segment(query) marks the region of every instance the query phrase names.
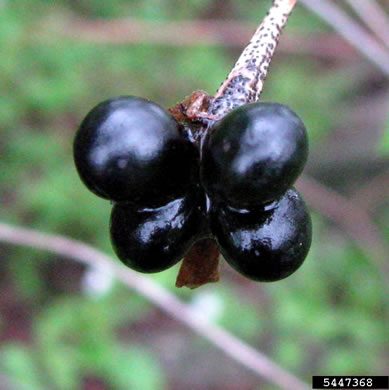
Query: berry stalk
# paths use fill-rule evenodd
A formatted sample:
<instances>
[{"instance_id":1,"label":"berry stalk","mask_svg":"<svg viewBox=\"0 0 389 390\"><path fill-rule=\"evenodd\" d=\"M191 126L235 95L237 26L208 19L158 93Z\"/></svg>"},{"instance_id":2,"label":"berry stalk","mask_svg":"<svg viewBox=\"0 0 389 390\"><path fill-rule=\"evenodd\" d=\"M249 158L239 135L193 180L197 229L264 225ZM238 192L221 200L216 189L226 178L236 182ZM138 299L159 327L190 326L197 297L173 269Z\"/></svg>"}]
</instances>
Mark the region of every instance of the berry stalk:
<instances>
[{"instance_id":1,"label":"berry stalk","mask_svg":"<svg viewBox=\"0 0 389 390\"><path fill-rule=\"evenodd\" d=\"M270 63L280 38L283 29L295 5L297 0L274 0L272 6L234 66L227 78L222 84L215 95L209 113L212 117L219 119L235 108L244 104L257 101L262 91L264 83Z\"/></svg>"}]
</instances>

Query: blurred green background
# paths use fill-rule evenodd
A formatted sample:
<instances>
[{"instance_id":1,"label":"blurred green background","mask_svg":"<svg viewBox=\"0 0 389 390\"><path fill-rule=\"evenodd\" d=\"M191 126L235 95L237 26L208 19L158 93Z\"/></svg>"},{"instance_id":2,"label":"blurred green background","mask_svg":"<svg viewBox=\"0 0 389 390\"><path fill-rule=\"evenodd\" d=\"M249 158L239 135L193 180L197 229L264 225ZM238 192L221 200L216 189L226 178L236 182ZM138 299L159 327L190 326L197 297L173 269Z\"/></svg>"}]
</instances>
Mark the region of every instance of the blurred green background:
<instances>
[{"instance_id":1,"label":"blurred green background","mask_svg":"<svg viewBox=\"0 0 389 390\"><path fill-rule=\"evenodd\" d=\"M300 5L295 10L285 31L265 85L263 99L281 102L292 107L304 120L310 135L311 149L306 175L321 183L319 194L308 184L300 187L312 211L314 227L314 238L311 251L303 267L288 279L272 284L259 284L246 280L224 265L221 282L192 291L173 287L178 267L150 277L208 316L213 321L265 353L284 368L309 383L312 375L389 375L388 273L382 270L389 260L375 255L375 245L389 245L389 211L388 194L389 144L389 81L372 64L349 46L333 31ZM109 203L90 194L79 180L72 162L72 140L79 122L96 103L113 96L127 94L143 96L169 108L198 88L213 94L228 73L243 47L226 34L217 37L217 44L194 37L183 44L164 37L162 29L159 44L142 40L156 22L154 30L179 22L235 20L243 25L242 42L248 40L255 24L260 22L270 2L264 0L254 7L251 0L124 1L70 0L44 1L0 0L0 185L0 221L79 239L113 255L108 236ZM228 358L204 340L127 288L111 280L106 272L87 268L71 260L43 252L0 244L0 389L75 389L220 390L277 389ZM354 240L366 227L356 220L354 235L340 226L326 205L332 190L340 194L346 206L342 209L352 222L354 208L368 212L381 240ZM128 17L145 22L149 29L127 37L114 28L105 29L92 21L116 21Z\"/></svg>"}]
</instances>

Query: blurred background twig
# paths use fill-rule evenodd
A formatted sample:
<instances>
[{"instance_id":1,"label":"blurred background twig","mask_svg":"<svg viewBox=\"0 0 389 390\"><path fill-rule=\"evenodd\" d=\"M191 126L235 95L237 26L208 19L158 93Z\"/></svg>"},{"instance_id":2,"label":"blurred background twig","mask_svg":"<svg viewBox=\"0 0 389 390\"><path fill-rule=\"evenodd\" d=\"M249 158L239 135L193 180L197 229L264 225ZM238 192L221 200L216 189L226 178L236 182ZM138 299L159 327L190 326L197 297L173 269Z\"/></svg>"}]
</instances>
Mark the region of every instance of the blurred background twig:
<instances>
[{"instance_id":1,"label":"blurred background twig","mask_svg":"<svg viewBox=\"0 0 389 390\"><path fill-rule=\"evenodd\" d=\"M328 0L301 0L301 3L316 13L328 23L335 28L338 33L340 34L353 45L381 70L389 77L389 53L382 47L381 43L372 37L355 21L335 3Z\"/></svg>"},{"instance_id":2,"label":"blurred background twig","mask_svg":"<svg viewBox=\"0 0 389 390\"><path fill-rule=\"evenodd\" d=\"M347 0L347 2L358 15L365 23L370 30L375 33L382 43L389 49L389 17L385 13L383 9L380 5L376 0L367 1L359 0Z\"/></svg>"},{"instance_id":3,"label":"blurred background twig","mask_svg":"<svg viewBox=\"0 0 389 390\"><path fill-rule=\"evenodd\" d=\"M299 380L291 374L284 370L262 353L254 349L225 330L211 323L203 316L178 300L174 295L148 278L114 262L111 258L87 245L64 237L45 234L23 228L15 227L0 223L0 242L31 247L52 252L61 256L72 259L93 267L99 266L105 269L112 269L115 277L127 286L133 289L171 316L193 329L223 351L227 355L255 373L283 389L308 390L309 386Z\"/></svg>"}]
</instances>

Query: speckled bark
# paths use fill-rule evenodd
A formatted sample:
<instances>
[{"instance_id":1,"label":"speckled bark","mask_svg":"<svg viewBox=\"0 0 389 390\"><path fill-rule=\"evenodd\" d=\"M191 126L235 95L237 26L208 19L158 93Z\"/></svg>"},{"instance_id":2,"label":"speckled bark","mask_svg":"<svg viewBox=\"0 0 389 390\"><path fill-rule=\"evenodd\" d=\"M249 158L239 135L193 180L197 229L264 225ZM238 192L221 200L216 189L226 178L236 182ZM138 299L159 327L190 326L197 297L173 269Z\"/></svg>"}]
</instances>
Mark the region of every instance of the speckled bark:
<instances>
[{"instance_id":1,"label":"speckled bark","mask_svg":"<svg viewBox=\"0 0 389 390\"><path fill-rule=\"evenodd\" d=\"M282 30L297 0L274 0L273 5L256 31L249 43L244 50L230 73L217 92L209 111L210 115L217 118L221 118L234 108L244 104L257 101L261 93L271 60L281 35Z\"/></svg>"}]
</instances>

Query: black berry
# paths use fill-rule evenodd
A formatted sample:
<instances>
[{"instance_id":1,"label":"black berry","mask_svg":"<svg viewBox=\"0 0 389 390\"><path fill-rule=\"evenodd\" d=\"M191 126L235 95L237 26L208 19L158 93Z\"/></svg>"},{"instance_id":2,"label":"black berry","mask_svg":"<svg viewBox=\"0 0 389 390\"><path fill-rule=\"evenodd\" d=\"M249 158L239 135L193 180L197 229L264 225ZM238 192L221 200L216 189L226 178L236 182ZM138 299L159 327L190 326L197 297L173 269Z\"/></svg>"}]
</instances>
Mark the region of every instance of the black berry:
<instances>
[{"instance_id":1,"label":"black berry","mask_svg":"<svg viewBox=\"0 0 389 390\"><path fill-rule=\"evenodd\" d=\"M267 282L275 281L285 278L297 270L302 264L309 250L311 242L311 221L310 216L300 195L294 190L290 188L280 200L276 201L266 209L260 208L252 210L234 210L220 204L211 213L211 229L217 240L220 249L226 261L236 270L248 278L258 281Z\"/></svg>"},{"instance_id":2,"label":"black berry","mask_svg":"<svg viewBox=\"0 0 389 390\"><path fill-rule=\"evenodd\" d=\"M203 236L206 232L204 211L205 207L205 194L194 189L191 194L171 202L161 208L137 210L129 205L117 204L112 208L110 230L112 245L118 257L129 267L137 271L147 273L158 272L168 269L182 259L195 241Z\"/></svg>"},{"instance_id":3,"label":"black berry","mask_svg":"<svg viewBox=\"0 0 389 390\"><path fill-rule=\"evenodd\" d=\"M301 172L307 159L308 145L306 130L304 124L294 112L286 106L275 103L252 103L239 107L228 114L215 125L204 145L202 152L201 175L203 185L210 196L228 203L238 208L242 208L270 202L282 196L293 184Z\"/></svg>"},{"instance_id":4,"label":"black berry","mask_svg":"<svg viewBox=\"0 0 389 390\"><path fill-rule=\"evenodd\" d=\"M166 111L158 105L142 98L127 96L122 96L102 102L90 111L81 124L74 141L74 160L80 176L85 185L94 193L104 198L119 202L128 202L147 207L156 207L183 196L197 175L198 167L198 152L192 143L181 134L180 127L174 118Z\"/></svg>"},{"instance_id":5,"label":"black berry","mask_svg":"<svg viewBox=\"0 0 389 390\"><path fill-rule=\"evenodd\" d=\"M111 242L118 257L129 267L139 272L150 273L166 270L182 259L197 240L205 238L215 238L224 257L231 266L248 278L258 281L275 281L287 277L299 268L307 255L311 241L311 220L303 200L295 190L290 188L302 170L307 157L308 147L306 130L301 120L288 107L274 103L251 103L235 109L209 129L201 120L180 124L166 111L154 103L138 97L122 96L101 103L92 109L81 124L74 141L74 160L81 179L92 192L113 202L110 226ZM200 134L200 138L191 135Z\"/></svg>"}]
</instances>

